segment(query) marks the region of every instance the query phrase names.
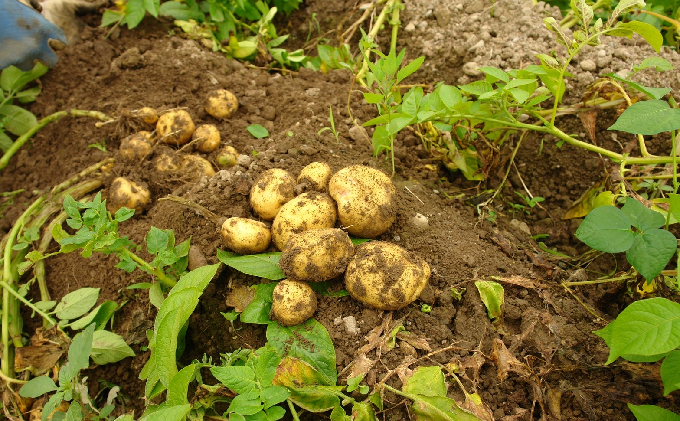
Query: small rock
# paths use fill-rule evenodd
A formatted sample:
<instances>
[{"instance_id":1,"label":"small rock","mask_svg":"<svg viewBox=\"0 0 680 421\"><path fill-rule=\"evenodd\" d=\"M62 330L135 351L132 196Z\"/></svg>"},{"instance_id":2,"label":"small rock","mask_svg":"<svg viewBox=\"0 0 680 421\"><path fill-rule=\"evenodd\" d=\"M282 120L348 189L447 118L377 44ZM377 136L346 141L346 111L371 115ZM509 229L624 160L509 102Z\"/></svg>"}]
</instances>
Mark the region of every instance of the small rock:
<instances>
[{"instance_id":1,"label":"small rock","mask_svg":"<svg viewBox=\"0 0 680 421\"><path fill-rule=\"evenodd\" d=\"M305 91L305 95L309 97L315 97L319 95L320 93L320 88L310 88Z\"/></svg>"},{"instance_id":2,"label":"small rock","mask_svg":"<svg viewBox=\"0 0 680 421\"><path fill-rule=\"evenodd\" d=\"M370 138L365 128L360 126L355 125L349 129L349 135L351 139L355 142L370 142Z\"/></svg>"},{"instance_id":3,"label":"small rock","mask_svg":"<svg viewBox=\"0 0 680 421\"><path fill-rule=\"evenodd\" d=\"M422 21L417 25L419 30L424 31L426 28L427 30L428 25L427 21Z\"/></svg>"},{"instance_id":4,"label":"small rock","mask_svg":"<svg viewBox=\"0 0 680 421\"><path fill-rule=\"evenodd\" d=\"M469 2L465 8L465 12L470 14L477 13L478 13L484 10L485 6L485 1L483 0L474 0Z\"/></svg>"},{"instance_id":5,"label":"small rock","mask_svg":"<svg viewBox=\"0 0 680 421\"><path fill-rule=\"evenodd\" d=\"M416 27L414 22L409 22L409 24L405 27L405 31L408 33L412 33L415 31Z\"/></svg>"},{"instance_id":6,"label":"small rock","mask_svg":"<svg viewBox=\"0 0 680 421\"><path fill-rule=\"evenodd\" d=\"M261 115L264 119L272 121L275 119L276 115L276 108L270 105L269 105L262 107Z\"/></svg>"},{"instance_id":7,"label":"small rock","mask_svg":"<svg viewBox=\"0 0 680 421\"><path fill-rule=\"evenodd\" d=\"M610 65L612 59L608 56L604 56L606 57L599 57L596 61L598 67L600 68L604 68Z\"/></svg>"},{"instance_id":8,"label":"small rock","mask_svg":"<svg viewBox=\"0 0 680 421\"><path fill-rule=\"evenodd\" d=\"M194 245L191 245L188 255L188 264L189 270L193 270L200 267L207 265L207 261L205 257L200 248Z\"/></svg>"},{"instance_id":9,"label":"small rock","mask_svg":"<svg viewBox=\"0 0 680 421\"><path fill-rule=\"evenodd\" d=\"M133 69L140 68L144 66L144 60L140 53L139 48L134 47L125 51L120 57L120 67L123 69Z\"/></svg>"},{"instance_id":10,"label":"small rock","mask_svg":"<svg viewBox=\"0 0 680 421\"><path fill-rule=\"evenodd\" d=\"M479 40L477 43L472 46L468 48L468 51L473 52L483 49L483 48L485 44L484 40Z\"/></svg>"},{"instance_id":11,"label":"small rock","mask_svg":"<svg viewBox=\"0 0 680 421\"><path fill-rule=\"evenodd\" d=\"M246 168L250 166L252 159L249 155L241 154L237 157L237 164L241 166Z\"/></svg>"},{"instance_id":12,"label":"small rock","mask_svg":"<svg viewBox=\"0 0 680 421\"><path fill-rule=\"evenodd\" d=\"M588 71L594 71L598 68L596 62L590 59L585 59L580 62L580 66L583 70Z\"/></svg>"},{"instance_id":13,"label":"small rock","mask_svg":"<svg viewBox=\"0 0 680 421\"><path fill-rule=\"evenodd\" d=\"M357 322L355 317L353 316L347 316L342 318L343 321L347 332L355 335L360 333L360 329L357 326Z\"/></svg>"},{"instance_id":14,"label":"small rock","mask_svg":"<svg viewBox=\"0 0 680 421\"><path fill-rule=\"evenodd\" d=\"M423 231L428 229L429 227L429 222L427 217L419 213L416 213L416 215L412 217L409 221L410 225L412 226L418 230Z\"/></svg>"},{"instance_id":15,"label":"small rock","mask_svg":"<svg viewBox=\"0 0 680 421\"><path fill-rule=\"evenodd\" d=\"M463 65L463 71L465 75L472 76L477 76L481 75L481 73L478 69L479 66L477 62L471 61L472 62L468 62Z\"/></svg>"},{"instance_id":16,"label":"small rock","mask_svg":"<svg viewBox=\"0 0 680 421\"><path fill-rule=\"evenodd\" d=\"M520 232L529 236L531 236L532 235L530 230L528 226L525 222L515 219L512 219L510 222L511 227Z\"/></svg>"}]
</instances>

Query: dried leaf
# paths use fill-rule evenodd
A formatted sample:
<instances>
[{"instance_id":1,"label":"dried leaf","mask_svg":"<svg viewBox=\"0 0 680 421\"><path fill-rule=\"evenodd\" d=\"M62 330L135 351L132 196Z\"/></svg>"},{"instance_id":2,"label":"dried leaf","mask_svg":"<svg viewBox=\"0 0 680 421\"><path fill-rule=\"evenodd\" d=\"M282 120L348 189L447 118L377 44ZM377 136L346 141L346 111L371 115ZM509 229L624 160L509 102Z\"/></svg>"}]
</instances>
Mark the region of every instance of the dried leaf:
<instances>
[{"instance_id":1,"label":"dried leaf","mask_svg":"<svg viewBox=\"0 0 680 421\"><path fill-rule=\"evenodd\" d=\"M375 364L375 360L368 359L365 354L358 354L351 364L351 370L347 378L353 378L368 373Z\"/></svg>"},{"instance_id":2,"label":"dried leaf","mask_svg":"<svg viewBox=\"0 0 680 421\"><path fill-rule=\"evenodd\" d=\"M426 351L431 352L432 350L429 344L425 338L421 336L415 334L411 332L403 331L397 334L397 338L407 343L413 347L422 350Z\"/></svg>"},{"instance_id":3,"label":"dried leaf","mask_svg":"<svg viewBox=\"0 0 680 421\"><path fill-rule=\"evenodd\" d=\"M596 126L598 111L598 109L593 109L586 112L582 112L578 113L578 115L586 130L593 144L597 145L596 136Z\"/></svg>"},{"instance_id":4,"label":"dried leaf","mask_svg":"<svg viewBox=\"0 0 680 421\"><path fill-rule=\"evenodd\" d=\"M526 288L535 289L539 286L532 280L521 276L511 276L509 277L493 277L493 279L499 282L504 283L520 286Z\"/></svg>"},{"instance_id":5,"label":"dried leaf","mask_svg":"<svg viewBox=\"0 0 680 421\"><path fill-rule=\"evenodd\" d=\"M521 362L509 352L502 340L499 339L495 339L493 345L491 356L491 358L497 366L497 375L499 382L503 382L507 377L510 372L514 372L524 378L528 378L531 374L531 372L527 366Z\"/></svg>"},{"instance_id":6,"label":"dried leaf","mask_svg":"<svg viewBox=\"0 0 680 421\"><path fill-rule=\"evenodd\" d=\"M28 370L35 376L39 376L45 373L55 366L65 351L59 345L49 342L44 342L36 346L32 346L20 347L15 349L15 359L14 363L16 372Z\"/></svg>"},{"instance_id":7,"label":"dried leaf","mask_svg":"<svg viewBox=\"0 0 680 421\"><path fill-rule=\"evenodd\" d=\"M483 421L494 421L493 413L489 407L483 402L481 398L477 393L471 394L465 393L465 401L459 404L460 407L474 414L478 418Z\"/></svg>"},{"instance_id":8,"label":"dried leaf","mask_svg":"<svg viewBox=\"0 0 680 421\"><path fill-rule=\"evenodd\" d=\"M247 306L251 303L254 297L255 291L251 288L239 285L232 288L231 292L228 293L226 299L226 305L229 307L233 307L236 312L242 313Z\"/></svg>"}]
</instances>

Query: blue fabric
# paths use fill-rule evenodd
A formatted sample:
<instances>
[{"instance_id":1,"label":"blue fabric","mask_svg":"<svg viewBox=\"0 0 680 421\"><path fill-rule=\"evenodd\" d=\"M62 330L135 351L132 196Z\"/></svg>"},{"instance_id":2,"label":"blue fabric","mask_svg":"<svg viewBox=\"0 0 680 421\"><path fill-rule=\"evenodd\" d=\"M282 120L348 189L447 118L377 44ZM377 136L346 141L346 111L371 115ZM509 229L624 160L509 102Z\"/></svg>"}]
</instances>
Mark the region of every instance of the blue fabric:
<instances>
[{"instance_id":1,"label":"blue fabric","mask_svg":"<svg viewBox=\"0 0 680 421\"><path fill-rule=\"evenodd\" d=\"M47 20L35 10L15 0L0 0L0 69L13 65L22 70L27 71L33 68L35 60L39 60L50 67L56 65L58 57L48 44L48 39L55 39L67 44L66 37L60 28Z\"/></svg>"}]
</instances>

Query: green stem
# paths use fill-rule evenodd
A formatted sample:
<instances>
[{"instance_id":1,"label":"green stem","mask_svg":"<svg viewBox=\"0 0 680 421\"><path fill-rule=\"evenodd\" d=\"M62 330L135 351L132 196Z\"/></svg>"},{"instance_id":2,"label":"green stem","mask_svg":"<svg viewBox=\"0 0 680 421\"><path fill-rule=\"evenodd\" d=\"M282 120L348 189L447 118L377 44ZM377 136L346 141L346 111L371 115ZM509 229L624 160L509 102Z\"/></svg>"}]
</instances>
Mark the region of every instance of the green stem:
<instances>
[{"instance_id":1,"label":"green stem","mask_svg":"<svg viewBox=\"0 0 680 421\"><path fill-rule=\"evenodd\" d=\"M41 310L32 303L24 298L19 294L4 281L0 281L0 285L12 294L16 298L37 313L42 317L52 326L56 325L56 321L55 321L46 313Z\"/></svg>"},{"instance_id":2,"label":"green stem","mask_svg":"<svg viewBox=\"0 0 680 421\"><path fill-rule=\"evenodd\" d=\"M392 16L389 23L392 27L391 39L390 48L390 52L396 52L397 39L400 22L400 13L401 5L400 0L397 0L393 8L392 12Z\"/></svg>"},{"instance_id":3,"label":"green stem","mask_svg":"<svg viewBox=\"0 0 680 421\"><path fill-rule=\"evenodd\" d=\"M129 257L149 273L151 273L158 278L160 282L169 287L172 287L176 285L176 281L168 277L164 272L157 268L155 268L150 265L144 260L139 257L135 254L127 249L123 249L121 253Z\"/></svg>"},{"instance_id":4,"label":"green stem","mask_svg":"<svg viewBox=\"0 0 680 421\"><path fill-rule=\"evenodd\" d=\"M373 26L367 35L368 39L370 40L374 40L387 15L387 13L391 11L398 0L387 0L387 2L374 22ZM370 60L370 50L364 58L360 69L356 76L356 80L363 86L365 87L366 85L364 80L364 76L368 68L367 60Z\"/></svg>"},{"instance_id":5,"label":"green stem","mask_svg":"<svg viewBox=\"0 0 680 421\"><path fill-rule=\"evenodd\" d=\"M287 399L287 403L289 408L291 412L291 416L293 417L294 421L300 421L296 410L295 409L293 404L290 399Z\"/></svg>"}]
</instances>

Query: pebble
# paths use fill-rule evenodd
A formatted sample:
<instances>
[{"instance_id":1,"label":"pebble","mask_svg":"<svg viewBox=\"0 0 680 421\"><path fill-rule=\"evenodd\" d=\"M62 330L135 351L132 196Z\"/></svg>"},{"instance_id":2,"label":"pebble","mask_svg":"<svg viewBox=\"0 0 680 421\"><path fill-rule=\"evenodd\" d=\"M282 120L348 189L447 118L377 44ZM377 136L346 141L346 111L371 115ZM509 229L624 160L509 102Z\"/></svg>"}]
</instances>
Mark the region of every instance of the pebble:
<instances>
[{"instance_id":1,"label":"pebble","mask_svg":"<svg viewBox=\"0 0 680 421\"><path fill-rule=\"evenodd\" d=\"M481 75L481 72L477 69L480 67L477 62L472 61L468 62L463 65L463 71L465 75L472 76L477 76Z\"/></svg>"},{"instance_id":2,"label":"pebble","mask_svg":"<svg viewBox=\"0 0 680 421\"><path fill-rule=\"evenodd\" d=\"M429 227L429 221L427 217L419 213L416 213L409 221L412 226L417 229L423 231L428 229Z\"/></svg>"},{"instance_id":3,"label":"pebble","mask_svg":"<svg viewBox=\"0 0 680 421\"><path fill-rule=\"evenodd\" d=\"M580 62L580 66L582 70L589 71L594 71L598 68L596 62L590 59L585 59Z\"/></svg>"},{"instance_id":4,"label":"pebble","mask_svg":"<svg viewBox=\"0 0 680 421\"><path fill-rule=\"evenodd\" d=\"M249 155L241 154L237 157L237 164L243 167L249 167L252 161L252 159Z\"/></svg>"},{"instance_id":5,"label":"pebble","mask_svg":"<svg viewBox=\"0 0 680 421\"><path fill-rule=\"evenodd\" d=\"M355 142L370 142L370 137L367 132L367 130L363 127L354 125L349 130L349 135L351 139Z\"/></svg>"},{"instance_id":6,"label":"pebble","mask_svg":"<svg viewBox=\"0 0 680 421\"><path fill-rule=\"evenodd\" d=\"M360 333L360 329L357 326L357 322L355 317L353 316L347 316L342 318L343 323L344 321L345 328L348 333L353 334L355 335Z\"/></svg>"},{"instance_id":7,"label":"pebble","mask_svg":"<svg viewBox=\"0 0 680 421\"><path fill-rule=\"evenodd\" d=\"M416 27L414 23L415 22L409 22L409 24L405 27L405 31L408 33L412 33L415 31Z\"/></svg>"}]
</instances>

